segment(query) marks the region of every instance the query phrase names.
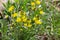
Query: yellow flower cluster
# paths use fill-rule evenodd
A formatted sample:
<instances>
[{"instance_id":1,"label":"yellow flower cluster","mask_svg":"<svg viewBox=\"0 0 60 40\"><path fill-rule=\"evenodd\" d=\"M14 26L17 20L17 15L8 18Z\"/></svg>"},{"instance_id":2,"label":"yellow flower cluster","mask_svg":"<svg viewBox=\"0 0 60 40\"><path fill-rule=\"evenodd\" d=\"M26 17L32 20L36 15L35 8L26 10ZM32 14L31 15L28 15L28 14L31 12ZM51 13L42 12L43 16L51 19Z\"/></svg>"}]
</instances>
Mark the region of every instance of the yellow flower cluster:
<instances>
[{"instance_id":1,"label":"yellow flower cluster","mask_svg":"<svg viewBox=\"0 0 60 40\"><path fill-rule=\"evenodd\" d=\"M26 12L22 10L17 12L13 11L14 10L14 6L11 6L8 10L9 12L13 12L11 11L15 12L11 14L11 16L13 19L14 20L15 20L16 23L22 23L23 25L23 26L31 28L29 27L32 27L33 24L36 24L34 25L38 24L38 25L42 24L41 18L40 20L38 16L37 18L36 15L31 18L28 18L31 16L27 16L27 13ZM40 5L41 3L41 1L39 0L34 0L36 1L32 1L31 4L30 2L32 10L34 10L36 7L36 5ZM39 10L41 11L37 11L39 12L37 13L44 14L43 10ZM6 17L7 19L7 16ZM14 19L14 18L15 18L16 19ZM21 28L21 30L22 30L22 29Z\"/></svg>"},{"instance_id":2,"label":"yellow flower cluster","mask_svg":"<svg viewBox=\"0 0 60 40\"><path fill-rule=\"evenodd\" d=\"M19 12L22 22L26 22L27 20L26 13L21 11L20 10L20 14Z\"/></svg>"},{"instance_id":3,"label":"yellow flower cluster","mask_svg":"<svg viewBox=\"0 0 60 40\"><path fill-rule=\"evenodd\" d=\"M31 25L33 24L28 23L30 24L27 23L24 23L24 26L29 27L33 26Z\"/></svg>"},{"instance_id":4,"label":"yellow flower cluster","mask_svg":"<svg viewBox=\"0 0 60 40\"><path fill-rule=\"evenodd\" d=\"M31 8L32 10L36 9L36 5L42 6L41 5L41 1L39 0L34 0L36 1L32 1L31 4ZM40 10L39 14L40 13L42 16L44 14L43 10Z\"/></svg>"},{"instance_id":5,"label":"yellow flower cluster","mask_svg":"<svg viewBox=\"0 0 60 40\"><path fill-rule=\"evenodd\" d=\"M21 18L19 16L16 20L16 22L21 22Z\"/></svg>"},{"instance_id":6,"label":"yellow flower cluster","mask_svg":"<svg viewBox=\"0 0 60 40\"><path fill-rule=\"evenodd\" d=\"M32 1L31 4L32 7L31 8L33 11L35 8L37 3L38 6L39 4L40 6L41 2L40 0L35 0L37 1Z\"/></svg>"},{"instance_id":7,"label":"yellow flower cluster","mask_svg":"<svg viewBox=\"0 0 60 40\"><path fill-rule=\"evenodd\" d=\"M40 0L36 0L36 1L31 2L31 6L35 6L36 4L39 5L41 4L41 1Z\"/></svg>"},{"instance_id":8,"label":"yellow flower cluster","mask_svg":"<svg viewBox=\"0 0 60 40\"><path fill-rule=\"evenodd\" d=\"M29 20L28 18L27 23L24 23L24 26L31 27L32 26L30 18Z\"/></svg>"},{"instance_id":9,"label":"yellow flower cluster","mask_svg":"<svg viewBox=\"0 0 60 40\"><path fill-rule=\"evenodd\" d=\"M31 2L31 6L35 6L35 2Z\"/></svg>"},{"instance_id":10,"label":"yellow flower cluster","mask_svg":"<svg viewBox=\"0 0 60 40\"><path fill-rule=\"evenodd\" d=\"M27 17L25 12L20 11L19 13L19 17L17 17L16 22L18 23L23 22L24 24L24 26L29 27L31 27L32 26L30 18L29 20L28 17ZM16 17L18 13L15 13L11 15L14 17Z\"/></svg>"},{"instance_id":11,"label":"yellow flower cluster","mask_svg":"<svg viewBox=\"0 0 60 40\"><path fill-rule=\"evenodd\" d=\"M33 19L36 24L42 24L42 21L40 20L36 17L33 18Z\"/></svg>"},{"instance_id":12,"label":"yellow flower cluster","mask_svg":"<svg viewBox=\"0 0 60 40\"><path fill-rule=\"evenodd\" d=\"M14 10L14 6L12 6L7 10L10 12Z\"/></svg>"},{"instance_id":13,"label":"yellow flower cluster","mask_svg":"<svg viewBox=\"0 0 60 40\"><path fill-rule=\"evenodd\" d=\"M11 15L13 18L15 17L19 14L15 12Z\"/></svg>"},{"instance_id":14,"label":"yellow flower cluster","mask_svg":"<svg viewBox=\"0 0 60 40\"><path fill-rule=\"evenodd\" d=\"M40 20L35 20L35 23L38 24L42 24L42 21Z\"/></svg>"},{"instance_id":15,"label":"yellow flower cluster","mask_svg":"<svg viewBox=\"0 0 60 40\"><path fill-rule=\"evenodd\" d=\"M41 10L40 13L42 16L44 14L43 10Z\"/></svg>"},{"instance_id":16,"label":"yellow flower cluster","mask_svg":"<svg viewBox=\"0 0 60 40\"><path fill-rule=\"evenodd\" d=\"M26 12L22 12L21 10L19 13L16 13L15 12L12 14L12 16L14 18L14 17L17 17L16 21L17 23L23 22L25 27L31 27L32 26L32 23L31 22L32 22L32 19L29 19L26 14ZM33 20L35 24L42 24L42 21L38 17L34 17ZM18 14L20 15L18 16ZM41 13L42 13L42 12ZM18 16L18 17L17 16Z\"/></svg>"},{"instance_id":17,"label":"yellow flower cluster","mask_svg":"<svg viewBox=\"0 0 60 40\"><path fill-rule=\"evenodd\" d=\"M39 0L37 0L36 3L36 4L40 5L38 4L41 4L41 1Z\"/></svg>"}]
</instances>

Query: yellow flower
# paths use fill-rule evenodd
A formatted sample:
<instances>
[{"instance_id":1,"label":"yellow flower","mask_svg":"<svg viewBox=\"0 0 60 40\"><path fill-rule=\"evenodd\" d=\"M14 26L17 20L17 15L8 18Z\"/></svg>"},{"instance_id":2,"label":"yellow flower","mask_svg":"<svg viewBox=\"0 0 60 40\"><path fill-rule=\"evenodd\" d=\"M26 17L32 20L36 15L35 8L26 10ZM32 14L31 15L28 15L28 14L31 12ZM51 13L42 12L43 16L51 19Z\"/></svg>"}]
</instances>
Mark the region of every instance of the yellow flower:
<instances>
[{"instance_id":1,"label":"yellow flower","mask_svg":"<svg viewBox=\"0 0 60 40\"><path fill-rule=\"evenodd\" d=\"M25 18L21 21L26 22L27 20L27 18Z\"/></svg>"},{"instance_id":2,"label":"yellow flower","mask_svg":"<svg viewBox=\"0 0 60 40\"><path fill-rule=\"evenodd\" d=\"M16 17L18 14L19 13L16 13L12 14L12 17Z\"/></svg>"},{"instance_id":3,"label":"yellow flower","mask_svg":"<svg viewBox=\"0 0 60 40\"><path fill-rule=\"evenodd\" d=\"M9 12L13 11L14 7L15 6L11 6L8 10Z\"/></svg>"},{"instance_id":4,"label":"yellow flower","mask_svg":"<svg viewBox=\"0 0 60 40\"><path fill-rule=\"evenodd\" d=\"M35 2L31 2L31 6L35 6Z\"/></svg>"},{"instance_id":5,"label":"yellow flower","mask_svg":"<svg viewBox=\"0 0 60 40\"><path fill-rule=\"evenodd\" d=\"M25 16L21 16L22 19L25 19L27 17Z\"/></svg>"},{"instance_id":6,"label":"yellow flower","mask_svg":"<svg viewBox=\"0 0 60 40\"><path fill-rule=\"evenodd\" d=\"M28 24L27 28L28 26L30 28L32 25L33 24Z\"/></svg>"},{"instance_id":7,"label":"yellow flower","mask_svg":"<svg viewBox=\"0 0 60 40\"><path fill-rule=\"evenodd\" d=\"M19 12L20 16L26 15L26 12L20 11Z\"/></svg>"},{"instance_id":8,"label":"yellow flower","mask_svg":"<svg viewBox=\"0 0 60 40\"><path fill-rule=\"evenodd\" d=\"M5 15L5 18L8 18L8 15Z\"/></svg>"},{"instance_id":9,"label":"yellow flower","mask_svg":"<svg viewBox=\"0 0 60 40\"><path fill-rule=\"evenodd\" d=\"M40 14L44 14L44 13L41 9Z\"/></svg>"},{"instance_id":10,"label":"yellow flower","mask_svg":"<svg viewBox=\"0 0 60 40\"><path fill-rule=\"evenodd\" d=\"M40 20L35 20L35 23L38 24L42 24L42 21Z\"/></svg>"},{"instance_id":11,"label":"yellow flower","mask_svg":"<svg viewBox=\"0 0 60 40\"><path fill-rule=\"evenodd\" d=\"M24 23L24 26L28 26L27 23Z\"/></svg>"},{"instance_id":12,"label":"yellow flower","mask_svg":"<svg viewBox=\"0 0 60 40\"><path fill-rule=\"evenodd\" d=\"M26 21L29 23L31 23L31 19Z\"/></svg>"},{"instance_id":13,"label":"yellow flower","mask_svg":"<svg viewBox=\"0 0 60 40\"><path fill-rule=\"evenodd\" d=\"M27 21L27 17L25 16L21 16L22 21L25 22Z\"/></svg>"},{"instance_id":14,"label":"yellow flower","mask_svg":"<svg viewBox=\"0 0 60 40\"><path fill-rule=\"evenodd\" d=\"M37 17L34 17L33 20L37 20Z\"/></svg>"},{"instance_id":15,"label":"yellow flower","mask_svg":"<svg viewBox=\"0 0 60 40\"><path fill-rule=\"evenodd\" d=\"M30 24L27 23L24 23L24 26L29 27L33 26L31 25L33 24L28 23Z\"/></svg>"},{"instance_id":16,"label":"yellow flower","mask_svg":"<svg viewBox=\"0 0 60 40\"><path fill-rule=\"evenodd\" d=\"M16 22L21 22L21 18L18 17L16 20Z\"/></svg>"},{"instance_id":17,"label":"yellow flower","mask_svg":"<svg viewBox=\"0 0 60 40\"><path fill-rule=\"evenodd\" d=\"M36 3L37 5L41 4L40 0L37 0Z\"/></svg>"}]
</instances>

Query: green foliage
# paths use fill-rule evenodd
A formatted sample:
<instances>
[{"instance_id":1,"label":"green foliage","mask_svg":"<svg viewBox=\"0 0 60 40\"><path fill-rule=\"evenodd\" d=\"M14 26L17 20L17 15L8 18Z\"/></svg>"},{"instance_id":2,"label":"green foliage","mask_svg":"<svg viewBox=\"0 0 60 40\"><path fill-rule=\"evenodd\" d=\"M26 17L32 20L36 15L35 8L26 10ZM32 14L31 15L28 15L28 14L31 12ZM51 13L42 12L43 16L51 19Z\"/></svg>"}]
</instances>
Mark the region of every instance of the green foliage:
<instances>
[{"instance_id":1,"label":"green foliage","mask_svg":"<svg viewBox=\"0 0 60 40\"><path fill-rule=\"evenodd\" d=\"M10 0L7 3L7 4L3 4L5 8L5 10L3 11L3 14L5 14L4 18L2 20L0 20L0 23L2 23L2 27L0 28L1 29L1 33L2 33L2 40L39 40L35 37L35 35L38 35L38 36L42 35L43 36L46 33L48 36L54 35L55 36L56 35L56 39L58 36L60 36L60 19L59 19L60 17L59 15L60 15L60 12L56 11L55 8L51 5L51 3L49 3L49 6L50 8L47 8L47 5L46 5L45 0L43 0L41 1L41 4L38 5L35 3L36 5L34 6L36 8L32 9L33 6L31 6L31 2L36 2L34 0L14 0L15 2L13 3L10 2ZM28 19L31 19L32 22L31 22L32 25L30 29L29 27L26 27L23 24L28 22L18 22L18 23L16 22L16 18L18 18L20 14L19 13L21 10L22 14L25 12L26 13L26 15L22 16L22 17L26 16ZM42 24L35 24L33 19L34 17L37 17L37 18L42 20ZM14 6L13 8L15 9L10 12L8 11L11 6ZM14 14L15 12L18 13L16 15L13 15L13 16L16 16L18 14L18 16L14 18L11 15ZM41 14L39 13L42 10L44 12L44 14ZM7 18L5 18L6 15L8 15L8 17ZM41 7L39 7L41 5ZM26 16L27 14L28 16ZM28 13L30 13L28 14ZM18 21L20 21L18 20ZM28 21L28 20L27 20ZM38 22L38 21L37 21ZM40 21L39 21L40 22ZM58 40L59 40L59 39Z\"/></svg>"}]
</instances>

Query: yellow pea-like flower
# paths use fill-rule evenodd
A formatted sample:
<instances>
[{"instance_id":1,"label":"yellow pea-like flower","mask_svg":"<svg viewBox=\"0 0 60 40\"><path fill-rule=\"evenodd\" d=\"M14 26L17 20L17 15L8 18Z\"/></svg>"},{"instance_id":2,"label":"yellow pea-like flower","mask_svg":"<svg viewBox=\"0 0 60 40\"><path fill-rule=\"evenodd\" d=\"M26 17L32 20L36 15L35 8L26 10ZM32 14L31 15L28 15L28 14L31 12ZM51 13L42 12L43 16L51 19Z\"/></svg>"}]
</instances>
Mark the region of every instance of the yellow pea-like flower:
<instances>
[{"instance_id":1,"label":"yellow pea-like flower","mask_svg":"<svg viewBox=\"0 0 60 40\"><path fill-rule=\"evenodd\" d=\"M16 22L21 22L21 18L18 17L16 20Z\"/></svg>"},{"instance_id":2,"label":"yellow pea-like flower","mask_svg":"<svg viewBox=\"0 0 60 40\"><path fill-rule=\"evenodd\" d=\"M30 28L32 25L33 24L28 24L27 28L28 26Z\"/></svg>"},{"instance_id":3,"label":"yellow pea-like flower","mask_svg":"<svg viewBox=\"0 0 60 40\"><path fill-rule=\"evenodd\" d=\"M36 3L37 5L41 4L40 0L37 0Z\"/></svg>"},{"instance_id":4,"label":"yellow pea-like flower","mask_svg":"<svg viewBox=\"0 0 60 40\"><path fill-rule=\"evenodd\" d=\"M35 6L35 2L31 2L31 6Z\"/></svg>"},{"instance_id":5,"label":"yellow pea-like flower","mask_svg":"<svg viewBox=\"0 0 60 40\"><path fill-rule=\"evenodd\" d=\"M40 14L44 14L44 13L41 9Z\"/></svg>"},{"instance_id":6,"label":"yellow pea-like flower","mask_svg":"<svg viewBox=\"0 0 60 40\"><path fill-rule=\"evenodd\" d=\"M27 21L27 17L25 16L21 16L22 22L26 22Z\"/></svg>"},{"instance_id":7,"label":"yellow pea-like flower","mask_svg":"<svg viewBox=\"0 0 60 40\"><path fill-rule=\"evenodd\" d=\"M20 16L25 16L26 14L26 12L19 11Z\"/></svg>"},{"instance_id":8,"label":"yellow pea-like flower","mask_svg":"<svg viewBox=\"0 0 60 40\"><path fill-rule=\"evenodd\" d=\"M35 20L35 23L38 24L42 24L42 21L40 20Z\"/></svg>"},{"instance_id":9,"label":"yellow pea-like flower","mask_svg":"<svg viewBox=\"0 0 60 40\"><path fill-rule=\"evenodd\" d=\"M16 13L12 14L12 17L16 17L18 14L19 13Z\"/></svg>"},{"instance_id":10,"label":"yellow pea-like flower","mask_svg":"<svg viewBox=\"0 0 60 40\"><path fill-rule=\"evenodd\" d=\"M37 20L37 17L34 17L33 20Z\"/></svg>"},{"instance_id":11,"label":"yellow pea-like flower","mask_svg":"<svg viewBox=\"0 0 60 40\"><path fill-rule=\"evenodd\" d=\"M14 6L12 6L7 10L10 12L14 10Z\"/></svg>"},{"instance_id":12,"label":"yellow pea-like flower","mask_svg":"<svg viewBox=\"0 0 60 40\"><path fill-rule=\"evenodd\" d=\"M26 23L24 23L24 26L28 26L28 24Z\"/></svg>"},{"instance_id":13,"label":"yellow pea-like flower","mask_svg":"<svg viewBox=\"0 0 60 40\"><path fill-rule=\"evenodd\" d=\"M24 26L31 28L30 27L33 25L29 23L30 24L27 23L24 23Z\"/></svg>"},{"instance_id":14,"label":"yellow pea-like flower","mask_svg":"<svg viewBox=\"0 0 60 40\"><path fill-rule=\"evenodd\" d=\"M26 22L27 20L27 18L25 18L21 21Z\"/></svg>"},{"instance_id":15,"label":"yellow pea-like flower","mask_svg":"<svg viewBox=\"0 0 60 40\"><path fill-rule=\"evenodd\" d=\"M22 19L25 19L27 17L25 16L21 16Z\"/></svg>"},{"instance_id":16,"label":"yellow pea-like flower","mask_svg":"<svg viewBox=\"0 0 60 40\"><path fill-rule=\"evenodd\" d=\"M29 23L31 23L31 19L26 21Z\"/></svg>"}]
</instances>

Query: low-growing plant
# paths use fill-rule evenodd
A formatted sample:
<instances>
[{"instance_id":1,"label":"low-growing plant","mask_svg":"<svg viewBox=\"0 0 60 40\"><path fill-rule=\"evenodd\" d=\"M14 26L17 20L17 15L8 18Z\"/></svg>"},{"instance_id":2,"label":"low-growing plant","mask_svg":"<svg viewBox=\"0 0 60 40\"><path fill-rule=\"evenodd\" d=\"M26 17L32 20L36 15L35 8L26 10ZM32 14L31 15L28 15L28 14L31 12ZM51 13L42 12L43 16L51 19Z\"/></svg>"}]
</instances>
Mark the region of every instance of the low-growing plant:
<instances>
[{"instance_id":1,"label":"low-growing plant","mask_svg":"<svg viewBox=\"0 0 60 40\"><path fill-rule=\"evenodd\" d=\"M39 40L37 39L41 40L43 39L38 37L40 36L44 36L47 35L47 39L46 40L48 39L49 40L49 37L54 36L55 36L54 40L56 37L57 39L60 34L59 30L60 32L60 20L59 22L60 18L59 20L60 16L59 18L59 13L56 9L55 11L55 7L52 6L50 2L48 2L49 6L49 8L47 8L47 5L45 0L14 0L14 3L11 3L10 0L7 0L9 1L5 4L3 4L5 8L4 12L3 10L3 16L4 14L3 19L0 20L0 22L2 25L0 29L2 29L0 31L2 34L2 40ZM37 34L37 38L36 36Z\"/></svg>"}]
</instances>

